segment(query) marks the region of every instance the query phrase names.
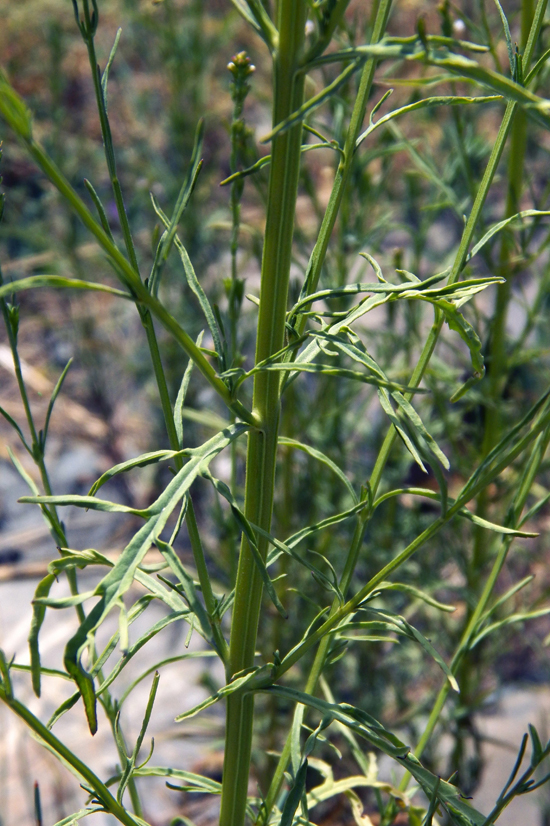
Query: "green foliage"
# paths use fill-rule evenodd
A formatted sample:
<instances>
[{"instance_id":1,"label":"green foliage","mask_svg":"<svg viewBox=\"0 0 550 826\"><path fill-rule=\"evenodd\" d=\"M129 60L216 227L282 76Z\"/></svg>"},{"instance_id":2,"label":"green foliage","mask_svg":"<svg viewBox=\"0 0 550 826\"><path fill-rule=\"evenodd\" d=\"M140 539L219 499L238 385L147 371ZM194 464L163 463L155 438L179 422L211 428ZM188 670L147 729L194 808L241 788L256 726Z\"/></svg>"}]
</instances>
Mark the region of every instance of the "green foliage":
<instances>
[{"instance_id":1,"label":"green foliage","mask_svg":"<svg viewBox=\"0 0 550 826\"><path fill-rule=\"evenodd\" d=\"M97 244L107 266L92 281L82 267L73 276L49 271L8 281L0 275L0 302L27 424L0 407L1 414L37 466L39 487L13 452L13 464L33 493L19 501L40 506L59 552L35 591L28 667L0 652L0 698L80 781L89 797L82 808L56 826L106 811L127 826L148 823L136 780L162 776L170 789L221 795L220 826L302 826L317 804L343 793L359 825L365 804L389 826L404 808L411 824L432 824L442 810L450 823L490 826L512 800L549 780L537 774L550 752L531 727L531 764L520 774L527 734L512 773L489 815L480 814L466 797L475 786L465 758L466 740L488 675L511 628L549 615L545 594L529 597L533 576L516 576L510 552L514 539L535 540L538 514L547 504L550 399L547 388L548 336L542 313L548 301L549 185L542 191L533 178L550 122L550 102L544 96L547 57L546 0L522 4L518 46L513 46L516 23L498 2L489 23L482 3L466 21L474 42L454 37L450 4L440 7L441 35L421 17L415 33L392 33L391 0L378 0L368 23L355 18L346 0L278 0L276 16L261 0L236 0L216 17L258 49L258 74L245 50L229 62L225 184L231 188L223 219L201 226L202 180L208 176L209 128L200 86L206 31L203 4L163 2L156 17L133 12L133 26L149 25L168 60L163 68L171 102L172 146L183 147L189 164L139 213L128 179L127 151L118 149L108 92L126 44L119 28L102 72L97 51L104 11L100 0L72 0L90 68L106 166L95 185L70 173L61 153L51 152L12 77L0 74L0 115L62 202ZM65 365L50 397L43 428L37 429L21 364L19 305L34 288L98 292L113 304L132 303L147 344L165 434L160 446L115 464L95 481L87 496L53 493L46 464L47 437L71 363ZM226 749L222 784L176 766L150 766L153 750L139 763L164 666L197 657L216 657L227 681L192 709L173 709L176 724L225 701ZM127 514L144 520L114 561L93 548L71 548L58 512L64 506ZM51 730L81 699L90 733L97 731L99 702L110 724L120 765L115 776L102 781ZM168 626L184 622L201 636L205 649L159 660L120 694L117 679L130 660ZM157 475L157 497L145 508L96 497L98 489L137 469L167 463L172 476ZM44 725L17 697L12 674L29 675L37 697L44 678L72 680L75 689ZM79 628L66 642L62 671L41 665L40 632L48 609L75 609ZM136 742L129 747L120 720L121 705L154 674ZM249 123L254 97L271 105L270 155L261 154ZM452 766L437 766L427 750L435 730L453 734ZM520 305L521 273L528 270L534 299L525 297L521 332L509 336L506 320ZM398 786L378 777L377 751L405 770ZM156 600L166 613L135 640L132 626ZM260 293L244 303L245 283L255 256L261 261ZM355 768L337 781L329 759L345 750ZM101 650L97 633L113 611L119 628ZM102 572L93 590L79 591L79 571L90 568ZM175 11L189 24L190 48L179 48ZM70 596L50 595L58 576L68 577ZM502 33L510 69L502 71L496 43ZM218 479L215 459L226 453L230 472ZM8 188L4 237L14 231ZM153 183L161 165L151 152L147 174ZM518 388L524 364L530 363L529 391ZM179 553L184 524L189 537L190 559ZM330 194L322 194L320 163L332 182ZM209 506L195 513L193 500L200 492ZM215 264L216 284L206 277L208 255ZM500 119L487 138L483 116ZM182 118L181 95L197 104ZM259 781L259 797L248 796L250 777ZM321 772L323 782L312 787L308 768ZM446 768L458 773L458 785L442 779ZM148 253L141 248L142 225L151 241ZM448 570L458 573L459 586L448 587ZM398 738L392 729L405 719L409 726ZM431 86L444 86L444 94L424 96ZM220 238L228 240L227 276ZM247 216L261 205L266 221ZM162 561L146 564L152 546ZM209 393L197 409L197 388ZM506 150L507 174L497 175ZM375 84L394 86L379 97ZM272 67L272 83L259 76ZM39 789L34 810L42 818ZM220 552L211 557L213 533ZM334 699L352 693L353 704ZM134 582L146 593L135 599Z\"/></svg>"}]
</instances>

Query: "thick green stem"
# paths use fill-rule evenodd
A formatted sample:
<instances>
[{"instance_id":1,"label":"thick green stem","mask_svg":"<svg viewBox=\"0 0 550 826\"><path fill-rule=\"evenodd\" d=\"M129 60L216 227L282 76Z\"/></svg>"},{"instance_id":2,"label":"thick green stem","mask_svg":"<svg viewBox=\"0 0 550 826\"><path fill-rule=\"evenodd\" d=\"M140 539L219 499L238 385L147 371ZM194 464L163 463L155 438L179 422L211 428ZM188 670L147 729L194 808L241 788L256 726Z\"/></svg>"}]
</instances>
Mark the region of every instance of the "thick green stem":
<instances>
[{"instance_id":1,"label":"thick green stem","mask_svg":"<svg viewBox=\"0 0 550 826\"><path fill-rule=\"evenodd\" d=\"M298 125L273 140L263 260L256 352L256 363L263 361L283 347L296 201L300 162L302 128ZM280 374L265 371L255 374L253 408L261 427L249 434L245 494L245 514L250 521L269 531L271 522L280 402ZM240 826L244 820L248 785L253 726L253 696L233 694L228 697L224 772L220 822L221 826ZM302 54L307 9L305 0L280 0L278 11L279 44L274 59L274 94L273 125L280 123L302 104L304 79L297 71ZM233 675L253 665L262 593L262 583L252 555L243 536L239 562L230 643L230 671ZM260 537L258 547L264 557L267 552L267 541Z\"/></svg>"}]
</instances>

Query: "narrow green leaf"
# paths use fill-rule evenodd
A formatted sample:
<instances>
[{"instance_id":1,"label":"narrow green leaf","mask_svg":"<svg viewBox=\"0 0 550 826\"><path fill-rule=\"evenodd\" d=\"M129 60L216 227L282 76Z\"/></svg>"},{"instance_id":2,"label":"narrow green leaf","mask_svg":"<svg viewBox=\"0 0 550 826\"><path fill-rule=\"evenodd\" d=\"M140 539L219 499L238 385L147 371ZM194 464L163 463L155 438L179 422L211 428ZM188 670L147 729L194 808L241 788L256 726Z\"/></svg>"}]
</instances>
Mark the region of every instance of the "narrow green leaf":
<instances>
[{"instance_id":1,"label":"narrow green leaf","mask_svg":"<svg viewBox=\"0 0 550 826\"><path fill-rule=\"evenodd\" d=\"M197 277L187 251L175 233L174 235L174 242L181 259L185 276L188 284L190 288L197 298L206 320L211 333L214 345L214 349L222 361L222 370L226 368L223 359L223 350L220 330L212 307ZM154 197L152 196L156 212L159 217L168 231L170 231L170 223Z\"/></svg>"},{"instance_id":2,"label":"narrow green leaf","mask_svg":"<svg viewBox=\"0 0 550 826\"><path fill-rule=\"evenodd\" d=\"M118 46L122 31L122 28L118 28L113 45L104 71L101 78L101 86L105 108L105 112L107 112L107 93L109 72L113 63Z\"/></svg>"},{"instance_id":3,"label":"narrow green leaf","mask_svg":"<svg viewBox=\"0 0 550 826\"><path fill-rule=\"evenodd\" d=\"M253 527L244 514L238 506L228 486L208 473L207 477L211 482L217 491L229 502L233 516L239 525L246 538L254 560L267 592L270 598L277 610L283 618L287 619L288 615L285 610L278 596L272 580L269 575L266 564L258 548Z\"/></svg>"},{"instance_id":4,"label":"narrow green leaf","mask_svg":"<svg viewBox=\"0 0 550 826\"><path fill-rule=\"evenodd\" d=\"M442 106L455 106L476 104L492 103L503 99L501 95L469 97L450 95L452 96L436 96L423 99L399 108L388 113L375 122L371 122L369 126L358 138L356 142L357 149L363 142L374 131L381 126L398 117L420 109Z\"/></svg>"},{"instance_id":5,"label":"narrow green leaf","mask_svg":"<svg viewBox=\"0 0 550 826\"><path fill-rule=\"evenodd\" d=\"M50 419L52 414L55 402L62 388L64 380L73 361L72 356L68 361L59 378L53 390L48 406L43 430L42 443L42 448L45 449Z\"/></svg>"},{"instance_id":6,"label":"narrow green leaf","mask_svg":"<svg viewBox=\"0 0 550 826\"><path fill-rule=\"evenodd\" d=\"M16 431L23 445L29 454L32 455L32 449L28 444L21 429L17 423L13 418L4 408L0 406L0 413Z\"/></svg>"},{"instance_id":7,"label":"narrow green leaf","mask_svg":"<svg viewBox=\"0 0 550 826\"><path fill-rule=\"evenodd\" d=\"M177 716L174 721L178 722L193 717L201 711L213 705L223 698L237 691L247 691L258 690L271 684L272 664L266 664L262 666L250 669L243 673L237 675L226 685L221 688L215 693L191 709Z\"/></svg>"},{"instance_id":8,"label":"narrow green leaf","mask_svg":"<svg viewBox=\"0 0 550 826\"><path fill-rule=\"evenodd\" d=\"M353 380L378 387L410 393L425 393L426 391L416 387L405 386L393 381L382 379L375 375L371 375L345 368L337 367L327 364L300 361L290 362L273 363L265 366L259 366L250 371L248 376L257 372L270 371L275 371L287 373L299 372L314 373Z\"/></svg>"},{"instance_id":9,"label":"narrow green leaf","mask_svg":"<svg viewBox=\"0 0 550 826\"><path fill-rule=\"evenodd\" d=\"M184 404L191 377L192 370L194 365L193 359L189 359L188 363L183 376L174 407L174 420L179 446L183 449L183 428ZM200 332L196 340L197 347L201 347L204 331ZM222 427L227 425L223 422Z\"/></svg>"},{"instance_id":10,"label":"narrow green leaf","mask_svg":"<svg viewBox=\"0 0 550 826\"><path fill-rule=\"evenodd\" d=\"M450 468L449 461L434 439L428 431L419 415L409 402L407 401L401 393L395 391L391 394L394 399L403 413L407 416L412 426L418 433L421 438L427 445L430 450L447 470Z\"/></svg>"},{"instance_id":11,"label":"narrow green leaf","mask_svg":"<svg viewBox=\"0 0 550 826\"><path fill-rule=\"evenodd\" d=\"M140 675L127 687L118 700L119 707L121 707L129 695L140 682L155 671L160 669L165 666L188 659L207 657L218 657L217 651L211 650L201 650L165 658L157 662Z\"/></svg>"},{"instance_id":12,"label":"narrow green leaf","mask_svg":"<svg viewBox=\"0 0 550 826\"><path fill-rule=\"evenodd\" d=\"M321 451L311 446L290 438L280 436L278 441L280 445L291 447L301 451L319 461L330 469L340 480L344 485L355 503L358 504L358 499L354 489L344 472L325 454Z\"/></svg>"},{"instance_id":13,"label":"narrow green leaf","mask_svg":"<svg viewBox=\"0 0 550 826\"><path fill-rule=\"evenodd\" d=\"M197 476L206 470L210 461L229 444L250 428L244 424L235 424L215 436L194 452L187 464L176 475L153 505L148 510L148 521L134 536L118 558L114 566L100 582L93 593L100 598L65 648L64 663L66 670L73 678L82 694L89 726L93 734L97 728L97 722L95 706L95 692L91 675L87 673L80 663L80 656L98 627L122 595L128 590L137 574L138 566L153 543L158 539L171 515Z\"/></svg>"},{"instance_id":14,"label":"narrow green leaf","mask_svg":"<svg viewBox=\"0 0 550 826\"><path fill-rule=\"evenodd\" d=\"M136 768L134 772L134 776L139 777L165 777L183 781L187 787L203 792L211 794L221 794L221 784L214 779L190 772L179 769L164 767L147 766L143 768Z\"/></svg>"},{"instance_id":15,"label":"narrow green leaf","mask_svg":"<svg viewBox=\"0 0 550 826\"><path fill-rule=\"evenodd\" d=\"M323 714L331 714L335 721L342 723L374 746L398 761L421 785L430 797L437 786L437 799L453 813L465 819L474 826L483 826L486 818L468 803L457 788L437 777L423 766L404 743L364 712L348 704L329 703L314 696L284 686L274 685L269 687L257 689L263 693L274 694L292 702L297 702L313 708Z\"/></svg>"},{"instance_id":16,"label":"narrow green leaf","mask_svg":"<svg viewBox=\"0 0 550 826\"><path fill-rule=\"evenodd\" d=\"M308 764L306 759L300 767L295 777L294 782L286 798L282 812L280 822L280 826L292 826L295 813L302 800L305 793Z\"/></svg>"},{"instance_id":17,"label":"narrow green leaf","mask_svg":"<svg viewBox=\"0 0 550 826\"><path fill-rule=\"evenodd\" d=\"M381 406L386 414L389 418L403 442L415 461L426 474L427 470L418 451L403 426L394 409L391 404L388 394L379 388L378 394Z\"/></svg>"},{"instance_id":18,"label":"narrow green leaf","mask_svg":"<svg viewBox=\"0 0 550 826\"><path fill-rule=\"evenodd\" d=\"M114 245L114 240L105 209L98 195L90 181L84 178L84 184L96 208L102 227L106 234Z\"/></svg>"},{"instance_id":19,"label":"narrow green leaf","mask_svg":"<svg viewBox=\"0 0 550 826\"><path fill-rule=\"evenodd\" d=\"M515 78L515 68L516 64L509 24L505 13L499 0L494 0L495 3L502 21L505 37L508 55L511 78Z\"/></svg>"},{"instance_id":20,"label":"narrow green leaf","mask_svg":"<svg viewBox=\"0 0 550 826\"><path fill-rule=\"evenodd\" d=\"M488 610L483 614L480 621L480 625L487 621L491 615L509 599L521 590L535 578L534 573L524 578L507 590L502 596L495 600Z\"/></svg>"},{"instance_id":21,"label":"narrow green leaf","mask_svg":"<svg viewBox=\"0 0 550 826\"><path fill-rule=\"evenodd\" d=\"M155 623L132 645L128 648L127 652L120 657L98 688L96 693L99 695L108 689L121 672L135 655L152 639L161 631L175 622L183 620L190 621L190 612L186 610L181 610L172 612ZM96 662L95 661L90 673L97 674L102 664L107 658L105 655L107 650Z\"/></svg>"},{"instance_id":22,"label":"narrow green leaf","mask_svg":"<svg viewBox=\"0 0 550 826\"><path fill-rule=\"evenodd\" d=\"M118 474L126 472L137 467L143 467L156 462L169 460L182 455L181 451L161 450L144 454L116 465L111 468L107 471L93 484L88 493L88 497L93 497L99 489L108 481Z\"/></svg>"},{"instance_id":23,"label":"narrow green leaf","mask_svg":"<svg viewBox=\"0 0 550 826\"><path fill-rule=\"evenodd\" d=\"M459 692L459 687L454 675L440 654L438 653L429 640L403 617L387 610L376 609L369 607L362 607L362 611L381 617L393 625L397 633L401 634L419 643L438 665L445 674L455 692Z\"/></svg>"},{"instance_id":24,"label":"narrow green leaf","mask_svg":"<svg viewBox=\"0 0 550 826\"><path fill-rule=\"evenodd\" d=\"M142 745L150 720L157 692L160 676L158 672L155 672L149 695L145 712L133 752L122 774L117 793L117 798L121 803L124 792L134 772L138 755Z\"/></svg>"},{"instance_id":25,"label":"narrow green leaf","mask_svg":"<svg viewBox=\"0 0 550 826\"><path fill-rule=\"evenodd\" d=\"M482 350L482 344L477 334L474 329L452 303L441 300L436 304L443 312L447 323L451 329L458 333L469 349L472 366L474 373L473 380L478 381L482 379L485 374L485 368ZM456 402L466 391L471 386L472 380L471 379L455 392L451 398L451 402Z\"/></svg>"},{"instance_id":26,"label":"narrow green leaf","mask_svg":"<svg viewBox=\"0 0 550 826\"><path fill-rule=\"evenodd\" d=\"M157 295L163 269L167 260L176 236L178 225L193 193L203 163L201 157L204 135L204 121L201 117L197 126L189 169L178 195L172 217L169 222L163 212L160 216L161 209L153 195L152 197L153 207L165 225L165 230L158 244L148 284L151 294Z\"/></svg>"},{"instance_id":27,"label":"narrow green leaf","mask_svg":"<svg viewBox=\"0 0 550 826\"><path fill-rule=\"evenodd\" d=\"M200 600L194 583L192 577L188 574L171 545L158 539L156 543L159 549L167 561L170 568L173 573L177 578L191 610L199 621L204 638L209 641L212 646L216 647L212 636L212 632L209 618L206 610Z\"/></svg>"},{"instance_id":28,"label":"narrow green leaf","mask_svg":"<svg viewBox=\"0 0 550 826\"><path fill-rule=\"evenodd\" d=\"M34 494L38 496L39 492L38 488L31 476L27 472L12 450L8 446L7 450L10 458L15 468L20 476ZM36 497L31 497L34 501ZM45 514L45 515L47 519L47 514Z\"/></svg>"},{"instance_id":29,"label":"narrow green leaf","mask_svg":"<svg viewBox=\"0 0 550 826\"><path fill-rule=\"evenodd\" d=\"M45 618L46 610L46 606L37 602L37 598L48 596L55 579L54 575L49 574L41 580L35 591L33 602L33 611L28 641L29 647L33 690L36 696L40 698L41 690L41 666L39 646L39 636L40 630Z\"/></svg>"},{"instance_id":30,"label":"narrow green leaf","mask_svg":"<svg viewBox=\"0 0 550 826\"><path fill-rule=\"evenodd\" d=\"M14 281L0 287L0 298L3 298L14 293L36 288L46 287L63 288L104 292L113 295L127 299L134 300L132 294L98 283L85 281L76 279L53 275L36 275Z\"/></svg>"},{"instance_id":31,"label":"narrow green leaf","mask_svg":"<svg viewBox=\"0 0 550 826\"><path fill-rule=\"evenodd\" d=\"M58 821L54 826L72 826L72 824L81 820L91 814L103 812L106 811L101 807L91 806L80 810Z\"/></svg>"},{"instance_id":32,"label":"narrow green leaf","mask_svg":"<svg viewBox=\"0 0 550 826\"><path fill-rule=\"evenodd\" d=\"M490 634L499 629L504 627L548 615L550 612L550 606L543 609L513 614L501 620L495 622L487 626L479 633L475 636L469 647L472 649L483 639Z\"/></svg>"},{"instance_id":33,"label":"narrow green leaf","mask_svg":"<svg viewBox=\"0 0 550 826\"><path fill-rule=\"evenodd\" d=\"M495 235L507 226L516 221L531 217L535 217L550 216L550 211L542 211L534 209L529 209L517 213L493 225L474 246L468 256L465 263L471 260Z\"/></svg>"},{"instance_id":34,"label":"narrow green leaf","mask_svg":"<svg viewBox=\"0 0 550 826\"><path fill-rule=\"evenodd\" d=\"M272 51L274 49L278 40L278 33L270 18L262 4L256 0L230 0L246 21L252 26Z\"/></svg>"},{"instance_id":35,"label":"narrow green leaf","mask_svg":"<svg viewBox=\"0 0 550 826\"><path fill-rule=\"evenodd\" d=\"M18 502L25 504L33 504L63 506L72 506L104 512L113 513L128 513L147 518L149 515L147 510L138 509L105 500L98 499L92 496L68 495L54 495L50 496L40 495L19 497Z\"/></svg>"},{"instance_id":36,"label":"narrow green leaf","mask_svg":"<svg viewBox=\"0 0 550 826\"><path fill-rule=\"evenodd\" d=\"M504 535L514 536L518 537L531 538L539 536L539 533L535 532L528 532L496 524L480 517L470 511L465 507L458 512L459 514L475 524L488 530Z\"/></svg>"},{"instance_id":37,"label":"narrow green leaf","mask_svg":"<svg viewBox=\"0 0 550 826\"><path fill-rule=\"evenodd\" d=\"M347 67L326 87L319 93L310 98L297 110L284 120L275 126L265 137L261 138L260 142L264 144L270 142L278 135L286 131L296 124L304 120L307 115L320 106L340 89L348 80L353 74L361 68L363 60L356 60Z\"/></svg>"},{"instance_id":38,"label":"narrow green leaf","mask_svg":"<svg viewBox=\"0 0 550 826\"><path fill-rule=\"evenodd\" d=\"M407 594L414 598L419 599L432 607L445 612L454 612L457 608L452 605L440 602L430 595L418 588L407 583L395 582L382 582L376 587L380 590L396 590Z\"/></svg>"},{"instance_id":39,"label":"narrow green leaf","mask_svg":"<svg viewBox=\"0 0 550 826\"><path fill-rule=\"evenodd\" d=\"M81 697L80 691L75 691L70 697L63 701L60 705L54 712L46 724L46 727L51 730L58 720L67 712L74 707Z\"/></svg>"},{"instance_id":40,"label":"narrow green leaf","mask_svg":"<svg viewBox=\"0 0 550 826\"><path fill-rule=\"evenodd\" d=\"M22 99L10 85L4 72L0 69L0 112L6 121L14 131L26 141L32 141L32 115Z\"/></svg>"}]
</instances>

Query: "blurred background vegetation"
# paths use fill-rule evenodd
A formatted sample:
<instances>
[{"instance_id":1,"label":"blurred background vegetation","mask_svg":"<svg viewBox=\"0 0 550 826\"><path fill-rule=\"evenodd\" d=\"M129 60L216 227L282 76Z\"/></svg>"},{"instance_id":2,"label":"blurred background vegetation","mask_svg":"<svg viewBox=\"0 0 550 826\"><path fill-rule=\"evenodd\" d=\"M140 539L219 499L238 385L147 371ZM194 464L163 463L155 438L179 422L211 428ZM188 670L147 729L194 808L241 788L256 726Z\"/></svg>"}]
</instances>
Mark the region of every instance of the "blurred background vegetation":
<instances>
[{"instance_id":1,"label":"blurred background vegetation","mask_svg":"<svg viewBox=\"0 0 550 826\"><path fill-rule=\"evenodd\" d=\"M239 161L246 167L267 151L257 140L270 128L270 84L264 47L226 0L111 0L101 3L97 50L104 66L119 26L123 31L109 81L109 109L120 179L143 270L149 270L159 229L149 193L167 210L176 198L191 154L197 121L205 117L204 166L180 233L200 279L228 325L231 216L230 189L218 184L230 174L232 103L227 62L244 49L257 67L245 106ZM428 110L394 122L359 152L322 277L327 286L361 279L368 266L357 254L368 250L386 269L403 268L424 277L447 267L496 135L502 104ZM39 417L47 402L39 381L55 381L70 356L75 358L63 391L76 405L71 415L52 420L52 454L70 457L84 440L93 445L96 465L82 470L71 492L84 493L99 471L138 452L166 446L145 337L134 309L103 295L36 290L21 294L20 354L36 371L33 399ZM495 289L483 294L465 310L484 341L489 376L456 406L447 401L469 367L467 351L450 335L442 338L425 381L433 394L418 401L419 409L451 461L450 493L461 485L495 436L532 404L549 384L550 236L541 220L496 239L474 263L475 275L506 273L514 282L506 317L503 369L497 387L490 377L495 325ZM10 78L35 114L35 132L84 199L88 198L83 178L89 179L108 208L112 227L117 229L87 56L68 0L29 0L0 3L0 59ZM11 136L5 133L1 175L8 200L0 233L0 257L5 278L45 272L111 281L109 267L77 221ZM474 792L483 767L483 738L476 726L476 712L494 701L500 686L548 682L550 619L543 615L525 624L510 624L496 639L476 648L463 668L461 697L450 703L442 723L452 742L443 758L436 737L428 762L444 775L458 769L463 791ZM320 376L298 379L308 387L287 403L281 432L322 448L358 484L365 482L387 428L373 391ZM441 680L437 669L416 647L381 642L378 647L351 645L352 655L336 660L332 679L341 699L353 702L416 740ZM403 579L458 607L454 614L441 614L417 600L406 611L428 638L436 634L444 657L452 655L486 572L491 540L478 538L470 525L452 523L404 569ZM308 524L349 505L345 488L308 455L289 446L281 451L275 535L286 535L301 525L289 523L287 513L300 511ZM389 29L393 35L413 34L420 15L433 35L453 25L456 35L491 45L485 65L506 65L506 48L496 5L482 0L464 0L444 6L408 0L397 4ZM412 303L400 302L369 315L368 344L381 367L392 365L392 378L406 381L431 318ZM338 156L329 147L305 154L298 206L293 297L297 297L313 241L327 201ZM550 591L548 510L543 508L533 522L540 535L537 540L519 540L497 587L504 594L514 582L536 575L506 606L506 614L545 607ZM411 541L433 517L432 506L411 500L404 509L393 499L376 513L356 575L362 582ZM205 485L197 490L197 509L215 578L230 589L240 537L224 506ZM266 171L244 180L237 272L246 293L258 294ZM393 87L392 109L427 94L471 94L467 83L437 83L437 72L412 63L408 68L386 63L378 70L372 104ZM521 191L515 193L517 208L550 208L550 136L529 122ZM203 440L224 410L198 380L193 379L186 404L190 439ZM185 328L196 337L202 324L175 255L168 262L163 287ZM330 140L341 139L356 92L353 79L309 120ZM363 42L370 24L370 4L351 1L337 38L343 46ZM321 585L305 574L284 597L289 611L314 616ZM422 475L405 450L396 450L388 467L388 484L437 485ZM151 499L160 479L147 472L138 482L118 476L121 500L138 507ZM513 467L493 488L484 507L492 519L501 520L517 480ZM485 211L485 227L503 217L509 183L505 157ZM239 351L250 367L257 307L244 297L239 323ZM341 528L310 543L312 550L329 555L335 568L349 538ZM261 644L265 652L287 649L292 635L276 613ZM279 749L278 722L287 709L258 702L270 748ZM159 333L174 398L184 369L179 352ZM20 404L4 358L1 364L2 405L14 416ZM20 455L13 431L1 421L1 467L8 468L7 446ZM19 519L9 492L4 490L0 516L9 531ZM506 3L514 40L520 41L520 2ZM310 81L312 94L337 71L327 65ZM5 564L32 562L32 548L21 557L0 557ZM263 750L255 763L260 778L269 758ZM550 480L546 469L536 492L541 499ZM544 69L538 87L549 90L550 72ZM183 536L178 549L186 561L192 557ZM237 457L237 484L243 481L242 457ZM399 595L392 595L393 609L400 612Z\"/></svg>"}]
</instances>

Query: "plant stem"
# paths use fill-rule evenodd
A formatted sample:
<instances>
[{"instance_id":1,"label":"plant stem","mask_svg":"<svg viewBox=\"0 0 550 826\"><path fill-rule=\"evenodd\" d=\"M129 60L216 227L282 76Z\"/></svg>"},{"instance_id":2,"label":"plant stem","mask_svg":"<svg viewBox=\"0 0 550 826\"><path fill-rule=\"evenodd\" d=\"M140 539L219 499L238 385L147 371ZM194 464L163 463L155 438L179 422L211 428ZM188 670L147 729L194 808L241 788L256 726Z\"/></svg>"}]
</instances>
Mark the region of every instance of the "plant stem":
<instances>
[{"instance_id":1,"label":"plant stem","mask_svg":"<svg viewBox=\"0 0 550 826\"><path fill-rule=\"evenodd\" d=\"M193 340L159 301L149 291L126 258L97 221L61 171L38 143L18 130L16 121L10 120L10 124L24 143L36 163L69 204L111 260L118 278L131 292L137 301L150 311L173 337L193 361L201 373L230 409L242 420L257 426L258 422L254 415L238 400L234 399L230 390L217 374L213 367Z\"/></svg>"},{"instance_id":2,"label":"plant stem","mask_svg":"<svg viewBox=\"0 0 550 826\"><path fill-rule=\"evenodd\" d=\"M369 58L363 68L356 99L354 105L343 151L338 166L329 201L321 224L320 231L309 261L301 299L313 293L317 288L332 233L335 225L352 168L356 150L356 142L361 130L365 116L367 104L372 88L377 62L376 58ZM375 44L383 37L391 10L392 0L378 0L371 44ZM302 315L298 320L296 326L297 335L301 335L305 326L306 318Z\"/></svg>"},{"instance_id":3,"label":"plant stem","mask_svg":"<svg viewBox=\"0 0 550 826\"><path fill-rule=\"evenodd\" d=\"M510 101L507 105L503 119L471 211L463 233L448 282L450 284L456 282L465 264L469 248L474 236L477 225L505 145L513 120L517 105L516 101ZM435 348L443 323L443 318L440 312L436 310L434 323L424 346L418 363L409 382L409 386L417 386L421 380ZM528 70L544 18L548 0L539 0L530 30L524 55L524 71ZM383 471L398 433L392 425L389 429L377 458L370 482L374 495L379 485ZM409 401L413 396L407 395Z\"/></svg>"},{"instance_id":4,"label":"plant stem","mask_svg":"<svg viewBox=\"0 0 550 826\"><path fill-rule=\"evenodd\" d=\"M305 711L305 705L298 704L295 709L292 727L287 737L261 811L261 823L268 823L272 810L280 791L291 756L293 733L300 730ZM345 597L350 585L364 537L367 519L360 515L358 519L343 573L340 582L340 588ZM316 691L318 683L324 669L326 658L332 638L329 634L322 638L317 650L304 690L305 693L312 694ZM330 610L329 619L333 617L340 606L339 600L335 597Z\"/></svg>"},{"instance_id":5,"label":"plant stem","mask_svg":"<svg viewBox=\"0 0 550 826\"><path fill-rule=\"evenodd\" d=\"M281 349L284 343L286 310L301 149L302 125L298 125L273 140L262 270L256 353L257 364ZM261 424L261 429L249 433L245 490L245 514L247 519L266 530L270 529L273 501L275 465L279 424L280 394L280 375L266 371L254 375L253 409ZM221 826L241 826L245 816L253 727L253 696L235 694L228 696L225 755L220 822ZM278 7L279 43L274 59L274 91L273 124L277 125L302 104L304 79L302 74L297 75L304 39L307 8L305 0L280 0ZM252 555L243 536L238 569L230 642L230 671L232 675L253 666L262 593L262 583ZM258 547L264 558L267 552L267 541L259 536Z\"/></svg>"},{"instance_id":6,"label":"plant stem","mask_svg":"<svg viewBox=\"0 0 550 826\"><path fill-rule=\"evenodd\" d=\"M22 372L17 343L16 335L12 327L5 299L0 300L13 360L15 373L20 395L22 400L31 437L32 457L39 471L45 495L53 495L44 455L45 445L39 437L35 425ZM59 518L55 505L41 506L50 528L56 546L67 547L68 543L63 524ZM66 574L72 596L78 594L78 586L76 573L74 569L67 569ZM85 620L83 605L79 604L74 607L80 624ZM0 286L4 284L1 269L0 268Z\"/></svg>"},{"instance_id":7,"label":"plant stem","mask_svg":"<svg viewBox=\"0 0 550 826\"><path fill-rule=\"evenodd\" d=\"M63 761L71 766L91 788L107 813L112 814L118 821L126 826L136 826L137 822L134 818L113 796L105 785L89 767L82 761L49 730L28 708L11 696L4 688L0 685L0 699L35 732L42 741Z\"/></svg>"},{"instance_id":8,"label":"plant stem","mask_svg":"<svg viewBox=\"0 0 550 826\"><path fill-rule=\"evenodd\" d=\"M450 664L451 672L456 673L469 649L470 642L487 607L499 575L505 563L513 537L502 537L498 552L477 604L470 617L454 656ZM513 508L512 526L516 526L523 509L537 473L543 460L550 441L550 433L548 429L539 435L523 476ZM414 752L415 756L420 758L436 726L450 689L450 685L447 679L439 692L431 712L425 729ZM411 777L407 772L401 780L400 789L405 790Z\"/></svg>"},{"instance_id":9,"label":"plant stem","mask_svg":"<svg viewBox=\"0 0 550 826\"><path fill-rule=\"evenodd\" d=\"M544 406L539 410L528 431L496 463L486 467L484 473L475 473L466 484L457 498L447 511L433 522L400 553L379 571L350 599L329 616L315 631L311 633L290 651L273 671L272 677L274 682L299 661L308 650L319 641L343 619L356 610L373 590L390 576L424 544L429 540L463 508L467 503L473 499L519 457L550 425L550 404L546 398Z\"/></svg>"}]
</instances>

